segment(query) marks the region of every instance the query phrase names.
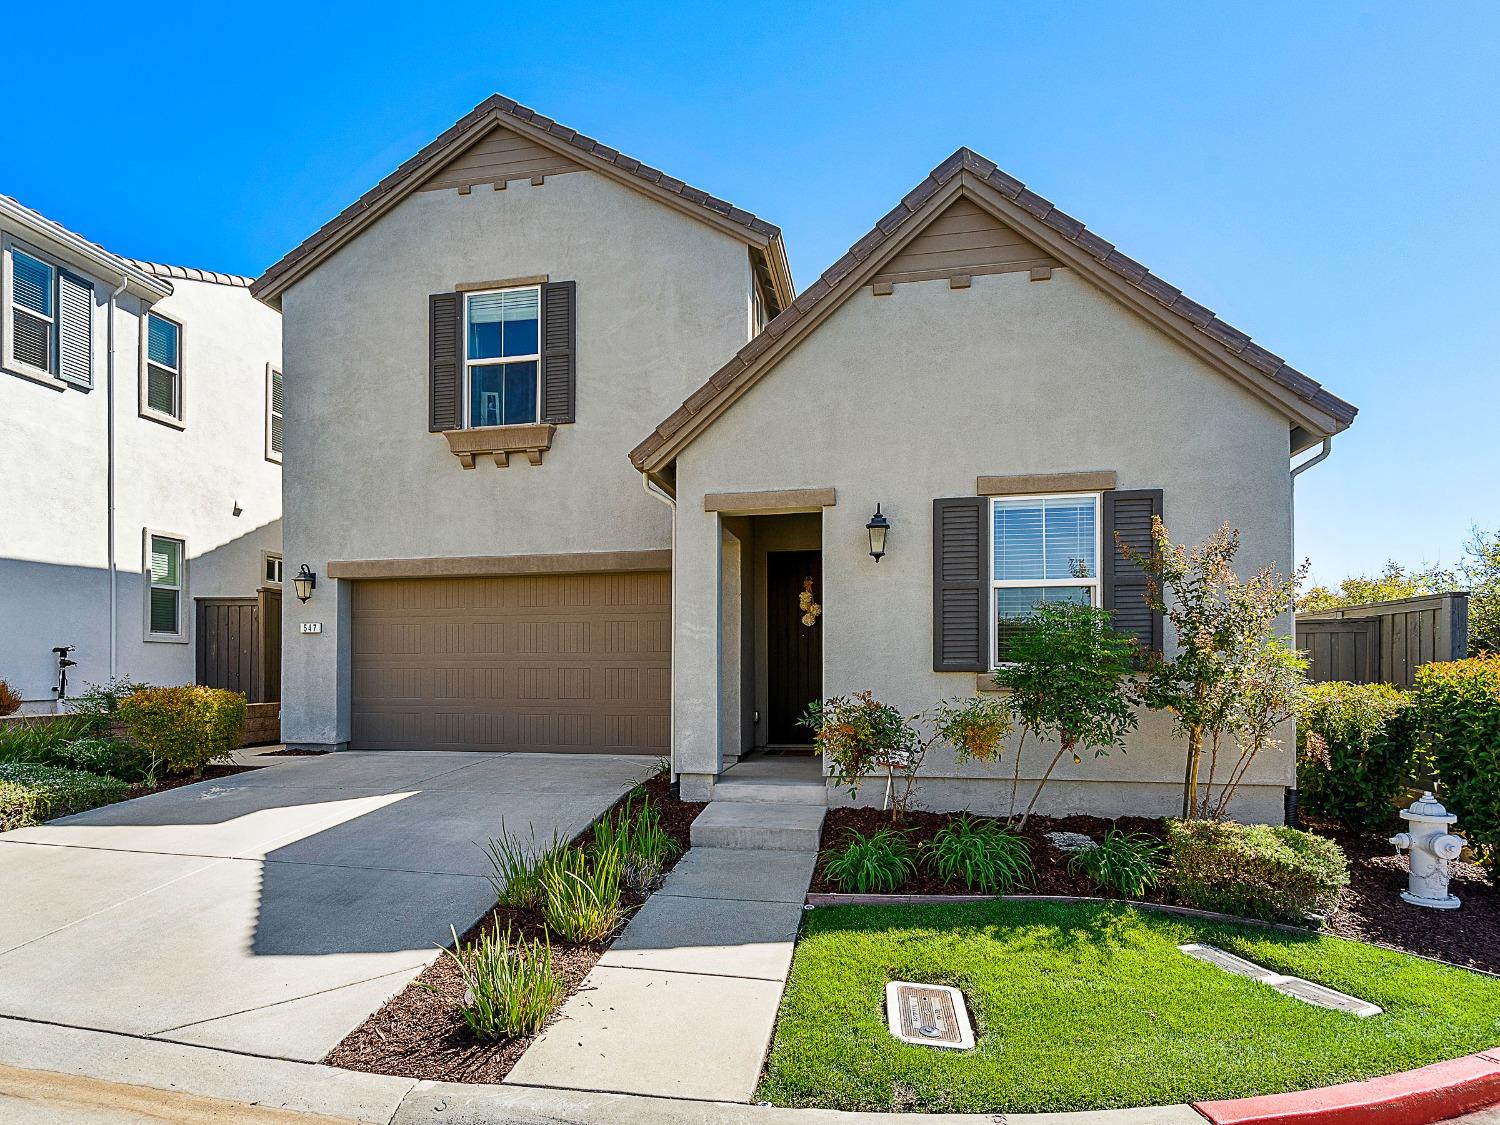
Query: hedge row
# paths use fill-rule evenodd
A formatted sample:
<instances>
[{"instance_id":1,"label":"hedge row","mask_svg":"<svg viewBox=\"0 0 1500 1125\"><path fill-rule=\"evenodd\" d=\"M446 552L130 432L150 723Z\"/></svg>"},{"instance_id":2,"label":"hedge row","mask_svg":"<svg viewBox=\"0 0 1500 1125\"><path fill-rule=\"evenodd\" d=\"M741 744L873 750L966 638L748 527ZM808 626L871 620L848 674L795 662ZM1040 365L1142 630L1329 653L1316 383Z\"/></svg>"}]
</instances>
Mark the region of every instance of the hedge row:
<instances>
[{"instance_id":1,"label":"hedge row","mask_svg":"<svg viewBox=\"0 0 1500 1125\"><path fill-rule=\"evenodd\" d=\"M0 832L35 824L55 817L78 812L123 799L128 789L127 783L118 779L79 771L27 762L0 762Z\"/></svg>"}]
</instances>

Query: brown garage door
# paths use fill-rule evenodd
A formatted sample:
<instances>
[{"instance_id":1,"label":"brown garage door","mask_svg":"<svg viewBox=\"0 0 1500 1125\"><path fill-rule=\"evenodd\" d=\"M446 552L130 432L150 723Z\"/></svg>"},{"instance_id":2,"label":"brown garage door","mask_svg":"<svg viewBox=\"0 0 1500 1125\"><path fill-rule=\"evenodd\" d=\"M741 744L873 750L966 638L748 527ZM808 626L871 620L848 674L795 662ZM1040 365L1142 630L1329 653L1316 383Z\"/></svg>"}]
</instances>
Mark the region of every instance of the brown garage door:
<instances>
[{"instance_id":1,"label":"brown garage door","mask_svg":"<svg viewBox=\"0 0 1500 1125\"><path fill-rule=\"evenodd\" d=\"M668 749L670 578L667 572L359 581L353 585L352 746L369 749L505 750L663 754Z\"/></svg>"}]
</instances>

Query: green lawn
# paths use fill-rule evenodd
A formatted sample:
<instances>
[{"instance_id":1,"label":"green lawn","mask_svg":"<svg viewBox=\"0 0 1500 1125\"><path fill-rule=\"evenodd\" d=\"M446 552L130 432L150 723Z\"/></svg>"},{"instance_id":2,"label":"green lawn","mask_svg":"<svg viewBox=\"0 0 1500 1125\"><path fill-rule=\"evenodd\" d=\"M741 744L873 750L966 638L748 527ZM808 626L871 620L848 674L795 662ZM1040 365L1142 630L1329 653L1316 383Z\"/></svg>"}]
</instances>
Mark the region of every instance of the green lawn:
<instances>
[{"instance_id":1,"label":"green lawn","mask_svg":"<svg viewBox=\"0 0 1500 1125\"><path fill-rule=\"evenodd\" d=\"M1349 941L1198 922L1112 904L1080 905L988 902L962 905L821 908L808 914L784 998L760 1096L778 1105L849 1109L972 1112L1060 1111L1170 1103L1289 1091L1386 1074L1500 1045L1500 980ZM978 1042L974 1051L958 1052L905 1045L889 1036L884 1009L884 987L894 979L955 985L968 1000ZM1366 1020L1314 1007L1186 956L1175 947L1190 940L1210 942L1279 972L1329 985L1380 1005L1385 1013Z\"/></svg>"}]
</instances>

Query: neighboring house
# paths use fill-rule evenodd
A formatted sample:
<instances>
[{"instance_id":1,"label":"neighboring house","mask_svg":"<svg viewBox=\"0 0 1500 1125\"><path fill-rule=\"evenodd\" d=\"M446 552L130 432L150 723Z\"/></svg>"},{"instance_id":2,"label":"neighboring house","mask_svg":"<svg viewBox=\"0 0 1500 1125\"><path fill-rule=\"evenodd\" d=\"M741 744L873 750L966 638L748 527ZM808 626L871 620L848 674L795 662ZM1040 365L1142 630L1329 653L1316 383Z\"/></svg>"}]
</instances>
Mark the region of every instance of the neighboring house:
<instances>
[{"instance_id":1,"label":"neighboring house","mask_svg":"<svg viewBox=\"0 0 1500 1125\"><path fill-rule=\"evenodd\" d=\"M254 699L274 697L269 654L256 650L256 638L220 610L255 601L258 589L278 594L281 577L280 317L250 297L247 278L123 259L5 196L0 196L0 338L0 477L0 676L23 696L25 711L51 711L58 704L59 664L54 648L68 648L67 694L117 676L166 685L227 677ZM208 614L213 635L199 636L199 613Z\"/></svg>"},{"instance_id":2,"label":"neighboring house","mask_svg":"<svg viewBox=\"0 0 1500 1125\"><path fill-rule=\"evenodd\" d=\"M1226 520L1242 532L1241 566L1292 565L1292 459L1348 426L1356 411L967 149L947 160L794 302L776 229L498 96L478 108L255 282L255 294L284 310L290 398L287 525L288 566L307 563L320 577L310 602L288 602L286 632L317 621L322 633L288 638L283 724L288 741L325 746L670 752L686 797L705 799L724 768L749 751L808 743L796 719L810 699L867 689L908 711L984 689L1013 624L1039 600L1067 599L1114 608L1118 626L1154 646L1174 643L1142 601L1143 577L1115 551L1113 532L1144 546L1152 514L1162 514L1177 540L1200 541ZM1127 752L1063 767L1048 807L1117 814L1172 812L1180 799L1182 750L1159 715L1146 715ZM1004 809L1010 777L932 754L920 799L936 808ZM1294 776L1291 750L1256 764L1238 812L1275 821ZM883 559L872 559L865 525L879 508L891 525ZM1037 776L1045 751L1031 747L1021 776ZM804 590L823 611L804 625Z\"/></svg>"}]
</instances>

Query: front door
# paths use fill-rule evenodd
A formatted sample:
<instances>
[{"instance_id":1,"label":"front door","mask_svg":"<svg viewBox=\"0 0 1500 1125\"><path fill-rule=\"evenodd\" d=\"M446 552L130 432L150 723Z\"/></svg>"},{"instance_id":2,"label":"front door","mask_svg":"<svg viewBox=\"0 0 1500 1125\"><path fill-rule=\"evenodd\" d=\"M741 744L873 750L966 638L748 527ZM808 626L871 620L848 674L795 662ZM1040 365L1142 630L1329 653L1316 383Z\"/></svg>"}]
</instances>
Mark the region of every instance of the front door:
<instances>
[{"instance_id":1,"label":"front door","mask_svg":"<svg viewBox=\"0 0 1500 1125\"><path fill-rule=\"evenodd\" d=\"M809 590L816 610L822 610L821 552L817 551L768 552L767 575L768 613L768 740L771 745L811 744L813 733L797 724L808 704L822 697L822 613L803 608L802 595Z\"/></svg>"}]
</instances>

